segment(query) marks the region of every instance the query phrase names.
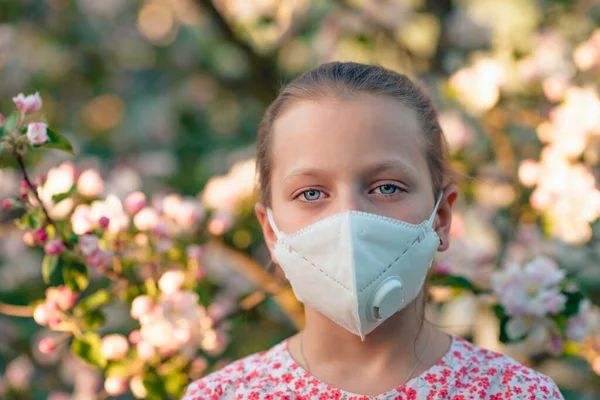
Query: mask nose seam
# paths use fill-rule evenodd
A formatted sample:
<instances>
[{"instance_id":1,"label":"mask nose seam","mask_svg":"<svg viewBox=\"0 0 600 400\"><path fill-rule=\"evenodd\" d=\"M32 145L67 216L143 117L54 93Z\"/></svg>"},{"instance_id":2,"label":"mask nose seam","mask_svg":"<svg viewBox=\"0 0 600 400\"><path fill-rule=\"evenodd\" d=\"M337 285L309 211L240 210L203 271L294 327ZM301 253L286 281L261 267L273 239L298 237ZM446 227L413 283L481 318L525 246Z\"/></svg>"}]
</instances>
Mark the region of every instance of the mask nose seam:
<instances>
[{"instance_id":1,"label":"mask nose seam","mask_svg":"<svg viewBox=\"0 0 600 400\"><path fill-rule=\"evenodd\" d=\"M352 293L352 291L340 282L334 278L329 275L324 271L318 267L302 254L294 248L292 247L290 243L284 240L282 240L283 244L284 242L288 248L293 251L297 254L310 265L322 274L331 280L350 293Z\"/></svg>"}]
</instances>

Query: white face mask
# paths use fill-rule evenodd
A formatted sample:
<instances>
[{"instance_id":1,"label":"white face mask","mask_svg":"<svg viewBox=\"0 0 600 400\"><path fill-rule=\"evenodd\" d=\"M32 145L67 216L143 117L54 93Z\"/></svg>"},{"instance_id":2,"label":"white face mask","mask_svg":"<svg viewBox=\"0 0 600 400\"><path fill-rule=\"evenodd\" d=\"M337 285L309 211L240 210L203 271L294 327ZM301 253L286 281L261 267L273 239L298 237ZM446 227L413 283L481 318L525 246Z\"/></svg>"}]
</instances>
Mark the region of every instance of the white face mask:
<instances>
[{"instance_id":1,"label":"white face mask","mask_svg":"<svg viewBox=\"0 0 600 400\"><path fill-rule=\"evenodd\" d=\"M278 239L274 249L274 254L289 281L298 300L311 307L362 339L388 318L411 303L422 289L427 272L431 266L434 256L441 241L432 226L442 196L441 194L429 219L417 225L374 214L357 211L348 211L330 216L292 234L283 233L277 229L271 209L267 210L269 221Z\"/></svg>"}]
</instances>

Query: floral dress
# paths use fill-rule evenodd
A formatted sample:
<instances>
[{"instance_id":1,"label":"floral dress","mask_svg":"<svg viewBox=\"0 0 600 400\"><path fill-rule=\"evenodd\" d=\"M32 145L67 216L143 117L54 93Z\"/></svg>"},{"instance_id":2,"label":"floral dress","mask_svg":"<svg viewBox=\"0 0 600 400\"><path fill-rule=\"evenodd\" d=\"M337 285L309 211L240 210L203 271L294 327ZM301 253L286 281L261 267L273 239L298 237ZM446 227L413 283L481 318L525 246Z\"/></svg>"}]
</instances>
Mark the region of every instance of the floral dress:
<instances>
[{"instance_id":1,"label":"floral dress","mask_svg":"<svg viewBox=\"0 0 600 400\"><path fill-rule=\"evenodd\" d=\"M287 349L287 340L276 345L267 351L255 354L237 361L218 371L191 383L188 387L182 400L209 400L226 399L273 400L277 399L298 400L321 400L328 399L361 400L462 400L476 399L497 400L521 400L563 399L556 385L550 378L522 365L510 357L478 347L461 338L453 337L452 344L448 352L432 367L396 389L374 396L365 396L347 392L331 386L314 377L293 360Z\"/></svg>"}]
</instances>

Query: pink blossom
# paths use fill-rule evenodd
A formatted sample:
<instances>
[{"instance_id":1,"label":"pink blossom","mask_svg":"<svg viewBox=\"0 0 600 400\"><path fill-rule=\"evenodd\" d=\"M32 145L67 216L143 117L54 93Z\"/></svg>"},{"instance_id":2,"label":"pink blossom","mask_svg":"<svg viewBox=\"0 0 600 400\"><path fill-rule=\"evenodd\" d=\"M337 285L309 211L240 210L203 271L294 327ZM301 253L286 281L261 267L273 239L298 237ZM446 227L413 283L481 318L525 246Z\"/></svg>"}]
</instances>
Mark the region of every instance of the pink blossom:
<instances>
[{"instance_id":1,"label":"pink blossom","mask_svg":"<svg viewBox=\"0 0 600 400\"><path fill-rule=\"evenodd\" d=\"M38 345L38 348L41 354L49 354L53 352L56 348L56 345L52 339L48 338L44 338L42 339L41 339Z\"/></svg>"},{"instance_id":2,"label":"pink blossom","mask_svg":"<svg viewBox=\"0 0 600 400\"><path fill-rule=\"evenodd\" d=\"M502 270L494 273L491 278L491 287L509 316L527 316L542 317L548 314L555 314L561 312L564 308L566 298L560 291L559 285L565 277L565 272L559 269L558 265L551 259L544 257L538 257L523 266L516 263L510 263Z\"/></svg>"},{"instance_id":3,"label":"pink blossom","mask_svg":"<svg viewBox=\"0 0 600 400\"><path fill-rule=\"evenodd\" d=\"M127 353L129 349L129 345L126 338L122 335L118 334L111 334L102 338L101 351L104 357L109 360L113 360L123 358Z\"/></svg>"},{"instance_id":4,"label":"pink blossom","mask_svg":"<svg viewBox=\"0 0 600 400\"><path fill-rule=\"evenodd\" d=\"M3 114L1 112L0 115L0 125L3 125L5 120L5 118Z\"/></svg>"},{"instance_id":5,"label":"pink blossom","mask_svg":"<svg viewBox=\"0 0 600 400\"><path fill-rule=\"evenodd\" d=\"M174 333L173 338L177 343L181 345L185 344L191 340L192 338L192 331L190 327L188 326L182 326L182 327L175 329Z\"/></svg>"},{"instance_id":6,"label":"pink blossom","mask_svg":"<svg viewBox=\"0 0 600 400\"><path fill-rule=\"evenodd\" d=\"M137 213L134 217L134 224L137 229L141 231L147 231L153 229L156 225L158 221L158 214L153 208L149 207L145 207Z\"/></svg>"},{"instance_id":7,"label":"pink blossom","mask_svg":"<svg viewBox=\"0 0 600 400\"><path fill-rule=\"evenodd\" d=\"M208 226L208 230L214 235L218 236L223 234L229 230L233 224L233 217L229 214L225 212L221 211L216 211L212 216L209 221Z\"/></svg>"},{"instance_id":8,"label":"pink blossom","mask_svg":"<svg viewBox=\"0 0 600 400\"><path fill-rule=\"evenodd\" d=\"M26 355L21 355L8 364L5 371L5 377L8 385L23 390L30 387L32 378L35 371L33 365L30 360Z\"/></svg>"},{"instance_id":9,"label":"pink blossom","mask_svg":"<svg viewBox=\"0 0 600 400\"><path fill-rule=\"evenodd\" d=\"M168 295L172 294L179 290L182 286L185 280L185 274L181 271L172 270L164 273L158 281L158 285L163 294Z\"/></svg>"},{"instance_id":10,"label":"pink blossom","mask_svg":"<svg viewBox=\"0 0 600 400\"><path fill-rule=\"evenodd\" d=\"M16 105L18 109L24 112L33 112L37 111L42 108L43 103L38 91L35 94L26 96L22 93L12 99Z\"/></svg>"},{"instance_id":11,"label":"pink blossom","mask_svg":"<svg viewBox=\"0 0 600 400\"><path fill-rule=\"evenodd\" d=\"M132 393L136 398L141 399L146 398L147 394L147 392L145 386L144 387L142 376L138 375L136 375L131 378L130 383L130 388Z\"/></svg>"},{"instance_id":12,"label":"pink blossom","mask_svg":"<svg viewBox=\"0 0 600 400\"><path fill-rule=\"evenodd\" d=\"M40 145L48 141L49 137L47 132L48 124L41 122L34 122L28 124L27 131L26 135L29 142L35 145Z\"/></svg>"},{"instance_id":13,"label":"pink blossom","mask_svg":"<svg viewBox=\"0 0 600 400\"><path fill-rule=\"evenodd\" d=\"M186 252L187 256L194 259L199 260L202 256L204 253L204 249L202 246L196 245L191 245L187 247Z\"/></svg>"},{"instance_id":14,"label":"pink blossom","mask_svg":"<svg viewBox=\"0 0 600 400\"><path fill-rule=\"evenodd\" d=\"M186 229L190 229L194 227L204 216L204 211L200 204L194 201L190 200L183 200L179 205L175 213L174 218L179 225Z\"/></svg>"},{"instance_id":15,"label":"pink blossom","mask_svg":"<svg viewBox=\"0 0 600 400\"><path fill-rule=\"evenodd\" d=\"M141 339L141 334L139 330L133 330L128 336L129 341L133 344L135 345L139 343Z\"/></svg>"},{"instance_id":16,"label":"pink blossom","mask_svg":"<svg viewBox=\"0 0 600 400\"><path fill-rule=\"evenodd\" d=\"M63 310L68 310L72 308L75 304L79 298L79 293L75 292L70 289L65 285L61 285L58 287L59 297L58 301L59 307Z\"/></svg>"},{"instance_id":17,"label":"pink blossom","mask_svg":"<svg viewBox=\"0 0 600 400\"><path fill-rule=\"evenodd\" d=\"M86 264L92 267L97 268L101 268L106 266L112 262L113 258L113 254L110 250L98 249L86 258Z\"/></svg>"},{"instance_id":18,"label":"pink blossom","mask_svg":"<svg viewBox=\"0 0 600 400\"><path fill-rule=\"evenodd\" d=\"M94 198L98 196L103 192L104 188L104 182L97 170L91 169L86 169L80 176L77 182L77 191L83 195L89 198Z\"/></svg>"},{"instance_id":19,"label":"pink blossom","mask_svg":"<svg viewBox=\"0 0 600 400\"><path fill-rule=\"evenodd\" d=\"M147 342L156 347L160 347L165 346L173 340L174 328L172 324L165 318L155 318L144 324L141 329L142 338L143 338L142 342Z\"/></svg>"},{"instance_id":20,"label":"pink blossom","mask_svg":"<svg viewBox=\"0 0 600 400\"><path fill-rule=\"evenodd\" d=\"M95 226L95 222L91 218L91 207L87 204L79 204L75 209L72 215L70 221L72 226L73 232L79 235L82 235L92 230Z\"/></svg>"},{"instance_id":21,"label":"pink blossom","mask_svg":"<svg viewBox=\"0 0 600 400\"><path fill-rule=\"evenodd\" d=\"M108 229L110 233L115 234L122 232L128 229L130 225L130 217L124 212L122 203L116 195L109 194L104 201L98 200L94 201L91 205L90 218L94 221L99 221L101 217L106 217L110 219L110 223Z\"/></svg>"},{"instance_id":22,"label":"pink blossom","mask_svg":"<svg viewBox=\"0 0 600 400\"><path fill-rule=\"evenodd\" d=\"M557 356L561 354L563 354L562 353L564 349L564 342L560 336L561 335L557 335L553 334L552 336L551 334L550 340L548 344L548 351L553 355Z\"/></svg>"},{"instance_id":23,"label":"pink blossom","mask_svg":"<svg viewBox=\"0 0 600 400\"><path fill-rule=\"evenodd\" d=\"M140 359L144 361L148 361L154 357L156 353L155 349L151 343L145 340L141 340L137 343L136 348L137 354Z\"/></svg>"},{"instance_id":24,"label":"pink blossom","mask_svg":"<svg viewBox=\"0 0 600 400\"><path fill-rule=\"evenodd\" d=\"M174 242L170 239L166 238L161 238L158 242L156 246L156 250L160 253L166 253L171 250L174 246Z\"/></svg>"},{"instance_id":25,"label":"pink blossom","mask_svg":"<svg viewBox=\"0 0 600 400\"><path fill-rule=\"evenodd\" d=\"M55 256L60 254L64 248L64 246L61 240L57 239L54 239L47 242L44 248L44 250L46 254L51 256Z\"/></svg>"},{"instance_id":26,"label":"pink blossom","mask_svg":"<svg viewBox=\"0 0 600 400\"><path fill-rule=\"evenodd\" d=\"M61 285L55 288L51 287L46 290L47 304L47 308L52 309L55 303L61 310L68 310L74 306L77 301L79 297L78 293L74 292L65 285Z\"/></svg>"},{"instance_id":27,"label":"pink blossom","mask_svg":"<svg viewBox=\"0 0 600 400\"><path fill-rule=\"evenodd\" d=\"M125 208L128 213L132 215L136 214L146 206L147 202L145 194L141 192L134 192L129 194L125 200Z\"/></svg>"},{"instance_id":28,"label":"pink blossom","mask_svg":"<svg viewBox=\"0 0 600 400\"><path fill-rule=\"evenodd\" d=\"M105 379L104 388L107 394L111 396L117 396L122 394L126 392L127 388L127 382L124 378L116 376L110 376Z\"/></svg>"},{"instance_id":29,"label":"pink blossom","mask_svg":"<svg viewBox=\"0 0 600 400\"><path fill-rule=\"evenodd\" d=\"M79 247L81 251L84 256L91 256L97 249L98 251L99 239L97 236L91 234L87 234L79 237Z\"/></svg>"},{"instance_id":30,"label":"pink blossom","mask_svg":"<svg viewBox=\"0 0 600 400\"><path fill-rule=\"evenodd\" d=\"M578 313L569 319L567 325L567 338L574 341L579 342L583 340L589 333L594 322L592 313L591 312L591 302L587 299L580 301Z\"/></svg>"},{"instance_id":31,"label":"pink blossom","mask_svg":"<svg viewBox=\"0 0 600 400\"><path fill-rule=\"evenodd\" d=\"M142 316L151 312L154 306L152 299L146 295L142 295L135 298L132 303L130 313L133 319L140 319Z\"/></svg>"}]
</instances>

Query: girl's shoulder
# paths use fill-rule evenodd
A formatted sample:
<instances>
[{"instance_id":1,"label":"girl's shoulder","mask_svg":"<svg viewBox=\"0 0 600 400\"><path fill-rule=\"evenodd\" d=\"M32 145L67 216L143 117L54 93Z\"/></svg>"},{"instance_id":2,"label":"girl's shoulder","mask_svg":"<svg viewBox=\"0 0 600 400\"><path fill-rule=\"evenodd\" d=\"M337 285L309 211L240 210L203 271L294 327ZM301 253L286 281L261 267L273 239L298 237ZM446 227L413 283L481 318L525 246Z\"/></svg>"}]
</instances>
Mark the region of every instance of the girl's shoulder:
<instances>
[{"instance_id":1,"label":"girl's shoulder","mask_svg":"<svg viewBox=\"0 0 600 400\"><path fill-rule=\"evenodd\" d=\"M263 380L268 379L277 371L282 371L289 368L289 357L287 354L287 339L267 350L252 354L229 364L218 370L189 384L182 400L216 399L223 398L231 398L227 395L232 395L240 386L251 387L259 384L264 385Z\"/></svg>"},{"instance_id":2,"label":"girl's shoulder","mask_svg":"<svg viewBox=\"0 0 600 400\"><path fill-rule=\"evenodd\" d=\"M500 353L477 346L461 338L454 337L451 348L433 370L444 375L452 376L452 380L457 388L473 393L484 393L494 399L518 397L527 394L538 399L559 399L563 398L557 386L551 378L523 364L511 357Z\"/></svg>"}]
</instances>

